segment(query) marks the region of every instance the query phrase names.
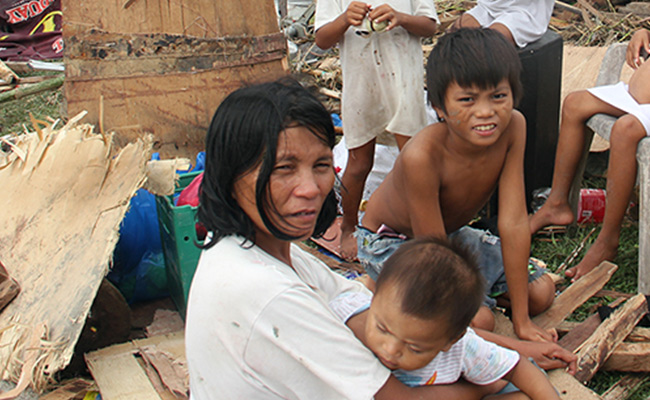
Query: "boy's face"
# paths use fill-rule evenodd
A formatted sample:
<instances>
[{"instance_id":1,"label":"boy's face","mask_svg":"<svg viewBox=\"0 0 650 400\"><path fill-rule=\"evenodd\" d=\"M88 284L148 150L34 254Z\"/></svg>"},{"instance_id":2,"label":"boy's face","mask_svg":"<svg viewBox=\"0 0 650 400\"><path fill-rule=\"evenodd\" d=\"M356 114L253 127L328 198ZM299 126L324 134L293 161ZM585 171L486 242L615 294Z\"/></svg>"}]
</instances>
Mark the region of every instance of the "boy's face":
<instances>
[{"instance_id":1,"label":"boy's face","mask_svg":"<svg viewBox=\"0 0 650 400\"><path fill-rule=\"evenodd\" d=\"M373 297L366 324L366 344L386 367L392 370L400 369L407 370L415 370L426 366L439 352L448 350L455 341L447 333L447 322L444 318L422 319L403 313L401 309L401 298L394 287L386 285Z\"/></svg>"},{"instance_id":2,"label":"boy's face","mask_svg":"<svg viewBox=\"0 0 650 400\"><path fill-rule=\"evenodd\" d=\"M443 116L450 130L468 142L481 146L488 146L496 142L509 125L514 104L511 88L508 79L503 79L496 87L481 89L476 86L462 87L456 82L452 82L448 87L445 96L446 113L439 108L435 108L439 115Z\"/></svg>"}]
</instances>

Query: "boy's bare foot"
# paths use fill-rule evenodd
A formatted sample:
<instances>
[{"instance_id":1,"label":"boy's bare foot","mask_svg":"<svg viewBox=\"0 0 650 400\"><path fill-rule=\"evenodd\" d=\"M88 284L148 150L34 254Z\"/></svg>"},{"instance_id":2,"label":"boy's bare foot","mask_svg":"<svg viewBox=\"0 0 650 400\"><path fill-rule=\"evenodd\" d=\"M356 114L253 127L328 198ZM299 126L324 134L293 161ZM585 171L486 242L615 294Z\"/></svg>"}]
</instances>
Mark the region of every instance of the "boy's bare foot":
<instances>
[{"instance_id":1,"label":"boy's bare foot","mask_svg":"<svg viewBox=\"0 0 650 400\"><path fill-rule=\"evenodd\" d=\"M571 279L571 282L574 282L591 271L597 266L604 261L612 261L617 253L617 243L613 247L611 243L606 243L597 239L592 245L578 265L567 270L566 269L565 275Z\"/></svg>"},{"instance_id":2,"label":"boy's bare foot","mask_svg":"<svg viewBox=\"0 0 650 400\"><path fill-rule=\"evenodd\" d=\"M357 257L357 244L356 239L353 234L354 231L348 231L342 229L341 235L340 250L341 257L346 261L354 261Z\"/></svg>"},{"instance_id":3,"label":"boy's bare foot","mask_svg":"<svg viewBox=\"0 0 650 400\"><path fill-rule=\"evenodd\" d=\"M562 226L571 224L574 220L574 216L568 203L566 202L555 204L550 204L548 201L529 219L531 234L534 234L541 229L550 225L562 225Z\"/></svg>"}]
</instances>

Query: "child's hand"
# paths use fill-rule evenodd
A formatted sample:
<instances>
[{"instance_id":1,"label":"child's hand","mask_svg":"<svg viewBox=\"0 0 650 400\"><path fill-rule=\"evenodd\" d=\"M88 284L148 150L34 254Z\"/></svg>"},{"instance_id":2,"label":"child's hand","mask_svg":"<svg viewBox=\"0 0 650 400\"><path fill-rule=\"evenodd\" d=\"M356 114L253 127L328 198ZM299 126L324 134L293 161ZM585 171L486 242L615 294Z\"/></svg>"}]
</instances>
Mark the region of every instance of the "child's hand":
<instances>
[{"instance_id":1,"label":"child's hand","mask_svg":"<svg viewBox=\"0 0 650 400\"><path fill-rule=\"evenodd\" d=\"M370 10L370 5L362 2L356 1L352 1L349 5L344 14L347 24L355 26L359 26L362 22L363 19Z\"/></svg>"},{"instance_id":2,"label":"child's hand","mask_svg":"<svg viewBox=\"0 0 650 400\"><path fill-rule=\"evenodd\" d=\"M525 340L547 342L556 342L558 338L557 332L553 329L546 331L541 328L534 323L528 318L527 320L519 323L515 323L514 326L515 332L520 339Z\"/></svg>"},{"instance_id":3,"label":"child's hand","mask_svg":"<svg viewBox=\"0 0 650 400\"><path fill-rule=\"evenodd\" d=\"M631 40L628 45L626 53L626 61L628 65L634 69L638 68L644 60L641 56L643 49L646 53L650 53L650 31L645 29L641 29L634 33Z\"/></svg>"},{"instance_id":4,"label":"child's hand","mask_svg":"<svg viewBox=\"0 0 650 400\"><path fill-rule=\"evenodd\" d=\"M522 341L517 349L524 357L533 359L542 369L547 370L565 368L569 374L574 375L577 368L577 356L571 352L567 350L555 343L549 343Z\"/></svg>"},{"instance_id":5,"label":"child's hand","mask_svg":"<svg viewBox=\"0 0 650 400\"><path fill-rule=\"evenodd\" d=\"M377 23L388 21L389 24L385 31L388 31L403 24L404 14L394 10L389 4L384 4L372 9L371 9L368 15L369 19Z\"/></svg>"}]
</instances>

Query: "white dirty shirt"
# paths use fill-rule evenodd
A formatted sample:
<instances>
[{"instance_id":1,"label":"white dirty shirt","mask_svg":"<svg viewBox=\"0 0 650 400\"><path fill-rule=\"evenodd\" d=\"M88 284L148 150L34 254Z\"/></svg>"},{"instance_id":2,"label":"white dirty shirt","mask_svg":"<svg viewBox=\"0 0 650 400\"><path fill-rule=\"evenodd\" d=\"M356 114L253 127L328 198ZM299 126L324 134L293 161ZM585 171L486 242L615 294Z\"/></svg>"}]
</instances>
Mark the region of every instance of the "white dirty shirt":
<instances>
[{"instance_id":1,"label":"white dirty shirt","mask_svg":"<svg viewBox=\"0 0 650 400\"><path fill-rule=\"evenodd\" d=\"M420 38L399 27L390 31L375 33L366 38L356 35L354 27L349 27L339 43L343 82L341 109L344 135L348 149L360 147L385 131L406 136L412 136L427 125L424 97L424 64ZM411 15L426 16L438 21L434 0L371 0L367 3L374 7L387 3L396 10ZM315 21L315 30L339 17L347 8L352 0L318 0Z\"/></svg>"},{"instance_id":2,"label":"white dirty shirt","mask_svg":"<svg viewBox=\"0 0 650 400\"><path fill-rule=\"evenodd\" d=\"M230 236L223 239L210 249L203 251L192 283L188 304L185 335L186 353L190 378L191 399L371 399L385 383L391 373L376 358L331 311L327 305L330 300L344 293L368 292L361 283L348 280L333 272L321 262L294 245L290 249L294 269L274 258L255 246L241 246L243 238Z\"/></svg>"},{"instance_id":3,"label":"white dirty shirt","mask_svg":"<svg viewBox=\"0 0 650 400\"><path fill-rule=\"evenodd\" d=\"M500 23L506 26L510 31L518 47L522 47L541 38L548 28L555 1L553 0L478 0L477 5L467 12L476 19L481 26L488 27L495 23Z\"/></svg>"}]
</instances>

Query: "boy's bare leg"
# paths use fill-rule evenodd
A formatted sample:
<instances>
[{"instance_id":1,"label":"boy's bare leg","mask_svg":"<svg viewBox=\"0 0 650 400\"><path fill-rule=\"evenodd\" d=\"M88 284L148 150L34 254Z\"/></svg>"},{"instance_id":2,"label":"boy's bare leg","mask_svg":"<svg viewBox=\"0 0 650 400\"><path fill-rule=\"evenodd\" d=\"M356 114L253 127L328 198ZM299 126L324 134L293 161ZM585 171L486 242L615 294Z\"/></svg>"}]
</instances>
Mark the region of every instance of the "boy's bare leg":
<instances>
[{"instance_id":1,"label":"boy's bare leg","mask_svg":"<svg viewBox=\"0 0 650 400\"><path fill-rule=\"evenodd\" d=\"M495 319L491 309L486 306L482 305L472 320L470 324L471 328L481 329L492 332L495 328Z\"/></svg>"},{"instance_id":2,"label":"boy's bare leg","mask_svg":"<svg viewBox=\"0 0 650 400\"><path fill-rule=\"evenodd\" d=\"M622 112L592 95L586 90L571 93L565 98L562 110L562 117L556 153L551 192L543 206L531 217L530 222L531 234L535 233L542 228L549 225L568 225L574 221L574 216L568 201L569 193L578 165L582 156L585 140L585 122L596 113L603 113L615 116L620 116Z\"/></svg>"},{"instance_id":3,"label":"boy's bare leg","mask_svg":"<svg viewBox=\"0 0 650 400\"><path fill-rule=\"evenodd\" d=\"M621 226L636 180L637 167L636 154L638 142L646 136L645 129L638 119L628 114L619 118L612 128L610 140L610 155L608 169L606 208L602 228L596 240L591 246L579 264L565 272L567 277L571 277L574 282L605 260L611 261L616 255L619 242Z\"/></svg>"},{"instance_id":4,"label":"boy's bare leg","mask_svg":"<svg viewBox=\"0 0 650 400\"><path fill-rule=\"evenodd\" d=\"M366 179L373 166L375 145L375 138L369 142L359 147L348 150L348 158L346 167L343 176L341 180L343 187L341 191L341 200L343 212L343 218L341 226L341 236L340 251L343 259L350 261L355 259L357 255L357 247L356 240L353 235L356 226L358 222L358 211L361 200Z\"/></svg>"}]
</instances>

